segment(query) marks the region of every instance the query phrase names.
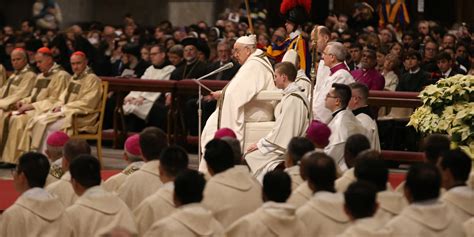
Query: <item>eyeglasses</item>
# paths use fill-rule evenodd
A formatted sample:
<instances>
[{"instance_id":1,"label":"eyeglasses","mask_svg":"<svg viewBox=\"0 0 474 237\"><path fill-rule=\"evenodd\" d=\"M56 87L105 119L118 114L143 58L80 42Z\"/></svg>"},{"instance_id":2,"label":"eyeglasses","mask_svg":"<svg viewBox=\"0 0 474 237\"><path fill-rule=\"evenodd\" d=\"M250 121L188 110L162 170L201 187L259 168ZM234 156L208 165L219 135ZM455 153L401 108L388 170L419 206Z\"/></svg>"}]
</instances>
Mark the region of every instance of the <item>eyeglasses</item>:
<instances>
[{"instance_id":1,"label":"eyeglasses","mask_svg":"<svg viewBox=\"0 0 474 237\"><path fill-rule=\"evenodd\" d=\"M239 48L235 48L232 50L232 54L234 55L239 54L239 52L242 50Z\"/></svg>"}]
</instances>

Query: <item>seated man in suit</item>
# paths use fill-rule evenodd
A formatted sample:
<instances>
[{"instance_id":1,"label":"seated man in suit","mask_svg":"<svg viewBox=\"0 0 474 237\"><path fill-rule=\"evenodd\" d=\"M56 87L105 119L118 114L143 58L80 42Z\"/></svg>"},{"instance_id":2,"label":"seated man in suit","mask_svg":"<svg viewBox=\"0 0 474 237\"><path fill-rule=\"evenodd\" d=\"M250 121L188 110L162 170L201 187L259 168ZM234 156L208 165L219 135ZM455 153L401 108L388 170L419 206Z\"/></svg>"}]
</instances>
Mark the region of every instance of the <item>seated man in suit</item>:
<instances>
[{"instance_id":1,"label":"seated man in suit","mask_svg":"<svg viewBox=\"0 0 474 237\"><path fill-rule=\"evenodd\" d=\"M446 78L454 76L458 74L465 74L465 71L461 70L456 64L454 64L453 60L450 54L446 52L442 52L437 55L436 59L438 70L439 75L440 73L440 78Z\"/></svg>"}]
</instances>

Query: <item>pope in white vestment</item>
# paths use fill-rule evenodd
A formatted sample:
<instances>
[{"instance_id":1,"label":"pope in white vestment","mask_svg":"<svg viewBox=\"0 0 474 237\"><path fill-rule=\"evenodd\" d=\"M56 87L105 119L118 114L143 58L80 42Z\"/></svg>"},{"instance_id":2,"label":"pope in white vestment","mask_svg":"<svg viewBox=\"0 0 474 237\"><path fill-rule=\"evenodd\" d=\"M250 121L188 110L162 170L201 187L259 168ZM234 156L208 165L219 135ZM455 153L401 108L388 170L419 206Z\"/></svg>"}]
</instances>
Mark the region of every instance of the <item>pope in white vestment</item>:
<instances>
[{"instance_id":1,"label":"pope in white vestment","mask_svg":"<svg viewBox=\"0 0 474 237\"><path fill-rule=\"evenodd\" d=\"M276 90L273 80L274 76L274 72L272 66L263 51L255 48L256 43L256 39L255 35L240 37L234 45L234 55L242 66L234 77L221 92L214 92L215 97L219 97L217 109L211 115L207 121L202 133L201 142L201 147L204 148L207 143L214 138L214 134L218 129L226 127L232 129L235 133L239 141L243 144L244 132L244 122L251 122L272 121L274 106L272 102L266 101L259 101L253 100L255 95L264 90ZM201 160L199 171L206 171L205 161Z\"/></svg>"},{"instance_id":2,"label":"pope in white vestment","mask_svg":"<svg viewBox=\"0 0 474 237\"><path fill-rule=\"evenodd\" d=\"M15 201L16 202L5 211L0 218L0 236L68 236L70 232L64 213L64 207L56 196L49 193L43 189L38 187L27 190Z\"/></svg>"}]
</instances>

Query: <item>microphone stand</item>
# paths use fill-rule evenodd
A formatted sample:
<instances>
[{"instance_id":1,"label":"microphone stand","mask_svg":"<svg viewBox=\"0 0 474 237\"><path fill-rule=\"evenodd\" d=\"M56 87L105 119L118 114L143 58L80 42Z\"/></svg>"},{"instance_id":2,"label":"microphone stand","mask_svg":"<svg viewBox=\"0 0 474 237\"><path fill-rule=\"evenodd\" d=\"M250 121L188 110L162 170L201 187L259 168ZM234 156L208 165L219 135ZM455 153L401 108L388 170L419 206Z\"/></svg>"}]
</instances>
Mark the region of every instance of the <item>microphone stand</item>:
<instances>
[{"instance_id":1,"label":"microphone stand","mask_svg":"<svg viewBox=\"0 0 474 237\"><path fill-rule=\"evenodd\" d=\"M202 88L203 88L212 93L213 91L206 86L202 83L199 81L201 80L225 70L229 69L233 67L233 66L232 62L230 67L228 63L219 68L197 79L193 79L191 80L198 84L198 159L200 164L202 157L201 139L202 131Z\"/></svg>"}]
</instances>

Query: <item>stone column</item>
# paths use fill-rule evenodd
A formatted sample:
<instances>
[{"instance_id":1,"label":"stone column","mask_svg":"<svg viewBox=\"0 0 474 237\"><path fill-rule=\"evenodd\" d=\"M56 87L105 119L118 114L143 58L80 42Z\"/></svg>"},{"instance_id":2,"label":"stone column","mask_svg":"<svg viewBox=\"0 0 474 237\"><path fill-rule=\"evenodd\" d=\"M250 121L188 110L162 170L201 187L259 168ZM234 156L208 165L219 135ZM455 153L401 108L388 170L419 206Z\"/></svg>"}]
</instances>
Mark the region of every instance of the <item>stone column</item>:
<instances>
[{"instance_id":1,"label":"stone column","mask_svg":"<svg viewBox=\"0 0 474 237\"><path fill-rule=\"evenodd\" d=\"M169 0L168 3L168 18L174 25L181 26L188 25L199 22L201 19L210 25L213 25L215 21L215 0L197 0L193 1L187 0Z\"/></svg>"},{"instance_id":2,"label":"stone column","mask_svg":"<svg viewBox=\"0 0 474 237\"><path fill-rule=\"evenodd\" d=\"M94 0L73 0L75 1L67 0L56 0L60 7L62 13L63 21L60 28L64 29L72 25L77 23L86 22L91 20L93 16L92 12L94 5Z\"/></svg>"}]
</instances>

